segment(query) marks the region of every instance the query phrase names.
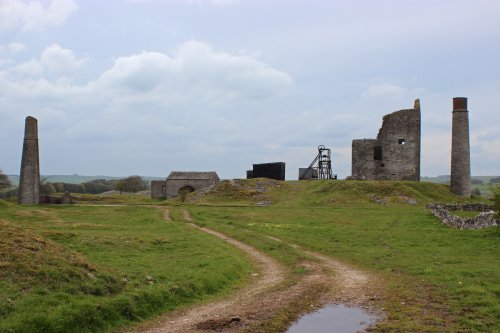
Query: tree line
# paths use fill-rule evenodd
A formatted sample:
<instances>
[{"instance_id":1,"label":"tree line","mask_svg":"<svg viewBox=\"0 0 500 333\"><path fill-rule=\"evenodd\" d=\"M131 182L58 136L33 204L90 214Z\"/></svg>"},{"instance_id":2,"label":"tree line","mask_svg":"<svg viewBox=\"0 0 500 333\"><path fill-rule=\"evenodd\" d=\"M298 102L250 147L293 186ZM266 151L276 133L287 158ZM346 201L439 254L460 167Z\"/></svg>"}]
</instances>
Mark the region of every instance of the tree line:
<instances>
[{"instance_id":1,"label":"tree line","mask_svg":"<svg viewBox=\"0 0 500 333\"><path fill-rule=\"evenodd\" d=\"M40 186L40 193L44 195L55 193L69 192L72 193L80 193L97 194L109 191L116 190L123 192L129 192L134 193L149 189L149 183L140 176L134 175L121 179L113 179L109 180L103 179L98 179L78 184L59 182L47 182L46 180L42 179ZM0 198L7 198L17 196L18 188L12 188L12 184L7 176L0 169L0 190L4 190L0 194Z\"/></svg>"},{"instance_id":2,"label":"tree line","mask_svg":"<svg viewBox=\"0 0 500 333\"><path fill-rule=\"evenodd\" d=\"M120 193L125 192L129 192L134 193L148 189L148 183L142 177L135 175L120 179L113 179L109 180L103 179L98 179L78 184L74 184L58 182L54 183L48 182L43 182L41 185L41 192L44 194L48 194L58 192L82 193L97 194L109 191L116 190L120 191Z\"/></svg>"}]
</instances>

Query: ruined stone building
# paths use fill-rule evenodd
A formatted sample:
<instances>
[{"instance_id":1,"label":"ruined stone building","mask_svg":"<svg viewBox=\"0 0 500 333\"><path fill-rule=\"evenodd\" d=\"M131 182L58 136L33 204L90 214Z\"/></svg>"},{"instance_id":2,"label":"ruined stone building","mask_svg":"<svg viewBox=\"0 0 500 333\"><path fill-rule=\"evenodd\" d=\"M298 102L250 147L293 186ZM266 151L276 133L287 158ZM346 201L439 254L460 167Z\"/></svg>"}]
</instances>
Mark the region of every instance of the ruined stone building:
<instances>
[{"instance_id":1,"label":"ruined stone building","mask_svg":"<svg viewBox=\"0 0 500 333\"><path fill-rule=\"evenodd\" d=\"M18 200L19 204L40 204L40 179L39 156L38 136L37 119L28 115L25 121L25 132L23 145L19 187Z\"/></svg>"},{"instance_id":2,"label":"ruined stone building","mask_svg":"<svg viewBox=\"0 0 500 333\"><path fill-rule=\"evenodd\" d=\"M405 180L420 181L420 175L421 123L420 102L417 98L413 109L407 109L398 111L388 114L383 117L383 122L376 139L357 139L352 141L352 178L360 180Z\"/></svg>"},{"instance_id":3,"label":"ruined stone building","mask_svg":"<svg viewBox=\"0 0 500 333\"><path fill-rule=\"evenodd\" d=\"M182 194L191 192L217 184L220 180L216 172L188 172L172 171L165 181L151 181L151 197L159 199L172 198Z\"/></svg>"},{"instance_id":4,"label":"ruined stone building","mask_svg":"<svg viewBox=\"0 0 500 333\"><path fill-rule=\"evenodd\" d=\"M452 137L451 160L451 174L450 189L452 193L466 197L471 197L470 174L470 155L469 132L468 110L467 105L467 98L461 97L457 97L453 99L452 124Z\"/></svg>"}]
</instances>

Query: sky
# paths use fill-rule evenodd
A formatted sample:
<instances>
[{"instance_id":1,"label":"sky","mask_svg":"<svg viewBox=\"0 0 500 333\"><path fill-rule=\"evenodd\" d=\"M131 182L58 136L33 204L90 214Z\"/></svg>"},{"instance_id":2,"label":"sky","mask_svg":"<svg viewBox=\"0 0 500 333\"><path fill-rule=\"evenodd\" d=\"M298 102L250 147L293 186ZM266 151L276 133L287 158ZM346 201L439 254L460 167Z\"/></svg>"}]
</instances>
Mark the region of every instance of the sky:
<instances>
[{"instance_id":1,"label":"sky","mask_svg":"<svg viewBox=\"0 0 500 333\"><path fill-rule=\"evenodd\" d=\"M421 174L425 177L450 174L452 97L469 97L471 168L472 175L500 175L500 1L494 0L379 0L351 1L321 0L42 0L0 0L0 167L6 174L19 174L25 117L34 115L39 121L40 173L123 176L137 174L147 176L167 176L172 170L195 171L217 171L221 178L244 178L253 163L286 161L287 179L298 179L298 167L306 167L316 157L318 144L331 148L334 172L341 178L349 177L351 170L351 143L353 139L376 137L384 114L413 107L414 98L421 98L422 124Z\"/></svg>"}]
</instances>

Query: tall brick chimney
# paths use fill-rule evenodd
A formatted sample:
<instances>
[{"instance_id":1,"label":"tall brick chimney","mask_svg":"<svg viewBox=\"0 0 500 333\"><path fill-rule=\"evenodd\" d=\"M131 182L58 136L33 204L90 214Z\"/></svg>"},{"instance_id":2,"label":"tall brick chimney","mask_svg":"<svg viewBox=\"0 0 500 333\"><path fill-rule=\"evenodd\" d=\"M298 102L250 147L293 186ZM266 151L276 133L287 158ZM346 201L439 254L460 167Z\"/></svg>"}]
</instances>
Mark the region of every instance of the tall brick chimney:
<instances>
[{"instance_id":1,"label":"tall brick chimney","mask_svg":"<svg viewBox=\"0 0 500 333\"><path fill-rule=\"evenodd\" d=\"M469 125L467 103L467 98L463 97L453 98L452 127L452 138L451 161L451 179L450 188L452 193L466 197L471 197L470 174L470 156L469 133Z\"/></svg>"}]
</instances>

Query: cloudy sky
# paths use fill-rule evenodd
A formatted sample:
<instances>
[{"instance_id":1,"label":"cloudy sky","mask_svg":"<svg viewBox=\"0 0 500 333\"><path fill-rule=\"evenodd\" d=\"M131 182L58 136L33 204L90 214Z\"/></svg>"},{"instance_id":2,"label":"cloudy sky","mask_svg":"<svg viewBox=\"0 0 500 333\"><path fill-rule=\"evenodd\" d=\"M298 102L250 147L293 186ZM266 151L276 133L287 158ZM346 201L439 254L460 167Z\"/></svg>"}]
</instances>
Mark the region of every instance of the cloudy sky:
<instances>
[{"instance_id":1,"label":"cloudy sky","mask_svg":"<svg viewBox=\"0 0 500 333\"><path fill-rule=\"evenodd\" d=\"M315 156L317 144L333 148L334 172L343 178L351 174L351 139L376 137L383 114L412 107L414 98L420 98L422 107L422 175L449 174L451 137L451 110L453 96L469 97L471 137L472 171L474 175L500 175L500 1L466 0L377 0L354 1L298 0L40 0L0 0L0 169L9 174L19 174L25 116L38 117L42 174L70 174L126 176L132 174L166 176L172 170L216 170L222 178L243 177L253 163L283 161L287 163L287 179L296 179L298 167L307 166Z\"/></svg>"}]
</instances>

